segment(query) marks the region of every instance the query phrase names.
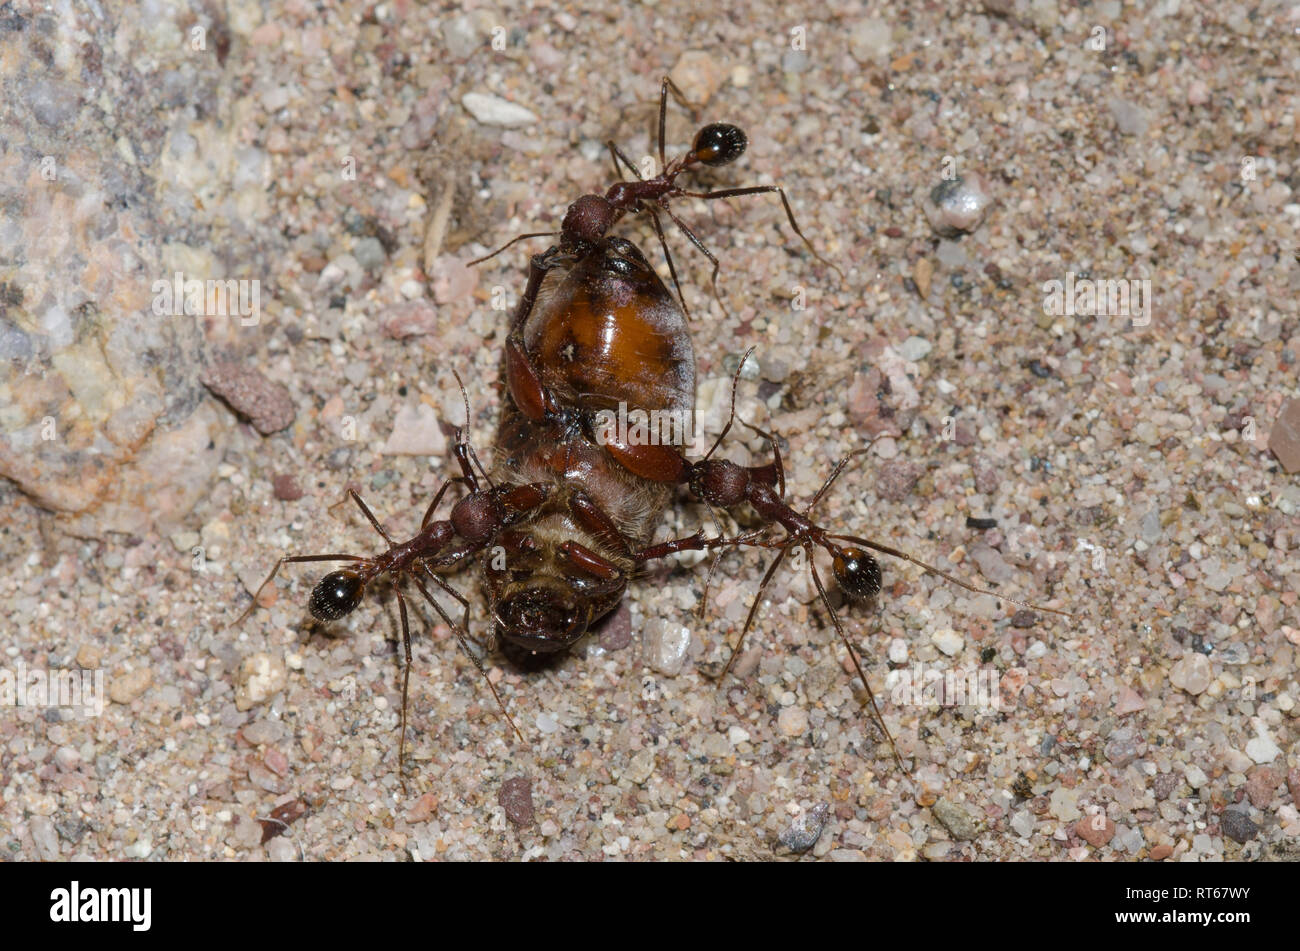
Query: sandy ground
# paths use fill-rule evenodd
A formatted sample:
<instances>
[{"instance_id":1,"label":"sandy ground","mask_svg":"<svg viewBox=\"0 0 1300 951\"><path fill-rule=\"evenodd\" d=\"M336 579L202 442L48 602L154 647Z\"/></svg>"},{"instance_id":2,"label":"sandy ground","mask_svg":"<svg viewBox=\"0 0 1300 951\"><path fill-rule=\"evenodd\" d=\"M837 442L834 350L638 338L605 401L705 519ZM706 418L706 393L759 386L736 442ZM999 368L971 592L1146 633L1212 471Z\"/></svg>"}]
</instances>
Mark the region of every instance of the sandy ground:
<instances>
[{"instance_id":1,"label":"sandy ground","mask_svg":"<svg viewBox=\"0 0 1300 951\"><path fill-rule=\"evenodd\" d=\"M327 12L292 1L155 7L137 18L70 4L28 17L73 17L103 54L107 87L128 58L146 90L193 24L207 24L220 56L154 114L154 177L167 239L265 288L259 325L207 322L206 355L250 363L289 390L296 422L272 437L234 422L215 480L183 523L132 535L77 536L6 483L0 545L6 668L103 671L103 714L23 706L0 710L0 854L9 859L695 859L1188 860L1294 858L1300 833L1298 483L1267 450L1271 423L1297 391L1297 6L1161 2L1142 14L1119 4L860 5L623 3L574 8L341 3ZM326 632L304 610L317 567L287 567L274 602L229 628L274 560L286 553L377 552L378 538L350 506L328 510L354 484L394 534L409 534L452 464L444 445L463 413L451 370L467 379L476 445L490 448L500 395L494 384L507 317L492 300L519 294L532 241L470 271L464 262L524 231L555 229L569 200L610 183L607 137L638 159L649 153L660 79L669 69L710 119L743 125L752 145L741 162L695 180L714 187L781 182L810 241L845 272L842 280L804 250L772 197L674 206L720 259L727 317L708 293L709 266L677 232L668 236L694 314L702 430L718 431L737 357L753 345L758 371L740 382L740 414L781 433L792 498L808 499L837 458L884 433L817 510L826 524L890 544L1006 595L1073 612L1069 620L970 593L889 558L877 607L842 611L908 769L895 765L803 572L778 575L735 673L718 688L699 669L724 657L763 570L756 552L723 559L704 621L693 619L705 571L684 563L632 585L623 619L546 670L527 672L494 653L490 671L529 742L513 741L477 672L436 617L416 611L406 791L398 781L398 603L384 591ZM1048 281L1150 281L1147 313L1053 313ZM993 200L972 233L940 239L921 203L954 172ZM162 172L182 131L208 149L223 141L241 170L192 159L182 186ZM942 707L907 685L926 671L950 672L990 689ZM660 537L693 532L704 516L684 503L667 516ZM530 111L471 114L466 94L498 96ZM693 118L670 108L670 153L689 145ZM735 459L763 458L762 440L734 434L724 450ZM474 634L487 634L481 590L464 575ZM263 843L259 817L296 815L288 834ZM645 221L617 227L662 263ZM129 115L96 148L134 134ZM4 50L19 57L26 33L10 30Z\"/></svg>"}]
</instances>

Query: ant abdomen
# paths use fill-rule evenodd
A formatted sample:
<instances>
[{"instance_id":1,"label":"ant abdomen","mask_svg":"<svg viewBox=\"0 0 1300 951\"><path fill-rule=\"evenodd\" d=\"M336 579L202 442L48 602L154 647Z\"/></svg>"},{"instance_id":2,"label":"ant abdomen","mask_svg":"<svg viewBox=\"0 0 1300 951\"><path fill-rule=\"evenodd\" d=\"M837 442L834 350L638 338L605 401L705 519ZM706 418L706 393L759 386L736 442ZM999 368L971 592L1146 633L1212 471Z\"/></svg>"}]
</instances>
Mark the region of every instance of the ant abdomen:
<instances>
[{"instance_id":1,"label":"ant abdomen","mask_svg":"<svg viewBox=\"0 0 1300 951\"><path fill-rule=\"evenodd\" d=\"M874 557L861 549L852 547L834 550L832 568L835 577L842 591L854 602L863 603L872 599L880 592L882 583L882 574L878 563Z\"/></svg>"},{"instance_id":2,"label":"ant abdomen","mask_svg":"<svg viewBox=\"0 0 1300 951\"><path fill-rule=\"evenodd\" d=\"M734 125L723 123L711 123L701 128L696 134L692 148L692 155L698 161L710 167L717 167L729 164L737 160L747 149L747 137L743 130Z\"/></svg>"},{"instance_id":3,"label":"ant abdomen","mask_svg":"<svg viewBox=\"0 0 1300 951\"><path fill-rule=\"evenodd\" d=\"M317 621L330 621L337 620L347 615L359 605L363 597L365 585L363 580L357 572L349 569L341 569L328 574L319 581L313 590L309 602L309 611Z\"/></svg>"}]
</instances>

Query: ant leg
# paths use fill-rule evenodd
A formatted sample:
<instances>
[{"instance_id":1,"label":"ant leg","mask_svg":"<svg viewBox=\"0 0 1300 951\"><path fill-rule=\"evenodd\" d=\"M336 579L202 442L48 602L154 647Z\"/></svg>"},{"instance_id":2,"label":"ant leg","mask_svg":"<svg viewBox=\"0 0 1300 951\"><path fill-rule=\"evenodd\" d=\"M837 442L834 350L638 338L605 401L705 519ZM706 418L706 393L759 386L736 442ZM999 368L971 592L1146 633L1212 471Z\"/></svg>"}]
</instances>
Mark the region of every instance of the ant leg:
<instances>
[{"instance_id":1,"label":"ant leg","mask_svg":"<svg viewBox=\"0 0 1300 951\"><path fill-rule=\"evenodd\" d=\"M663 229L655 210L651 207L645 206L651 217L653 226L664 252L669 271L680 301L684 315L690 320L690 312L684 298L684 294L678 277L671 254L667 245Z\"/></svg>"},{"instance_id":2,"label":"ant leg","mask_svg":"<svg viewBox=\"0 0 1300 951\"><path fill-rule=\"evenodd\" d=\"M464 483L466 480L462 477L453 477L445 481L426 510L420 526L422 530L427 526L433 514L448 488L455 483Z\"/></svg>"},{"instance_id":3,"label":"ant leg","mask_svg":"<svg viewBox=\"0 0 1300 951\"><path fill-rule=\"evenodd\" d=\"M525 747L530 746L508 711L498 691L488 676L481 662L469 648L466 639L466 633L450 618L442 607L432 596L417 576L412 575L411 579L426 599L454 633L461 647L483 677L495 699L504 717Z\"/></svg>"},{"instance_id":4,"label":"ant leg","mask_svg":"<svg viewBox=\"0 0 1300 951\"><path fill-rule=\"evenodd\" d=\"M1071 612L1039 605L1009 597L1001 593L977 587L961 580L953 575L897 549L861 538L849 535L831 534L827 537L868 548L912 563L962 588L977 594L988 595L1027 608L1052 613L1069 618L1075 617Z\"/></svg>"},{"instance_id":5,"label":"ant leg","mask_svg":"<svg viewBox=\"0 0 1300 951\"><path fill-rule=\"evenodd\" d=\"M496 250L482 257L467 262L467 266L473 266L488 260L500 254L509 248L517 242L538 237L552 237L561 234L561 232L541 232L524 234L518 236Z\"/></svg>"},{"instance_id":6,"label":"ant leg","mask_svg":"<svg viewBox=\"0 0 1300 951\"><path fill-rule=\"evenodd\" d=\"M622 170L619 165L620 159L638 180L644 180L640 171L637 167L617 146L611 139L606 143L611 154L611 158L614 163L616 176L620 182L624 181L622 174Z\"/></svg>"},{"instance_id":7,"label":"ant leg","mask_svg":"<svg viewBox=\"0 0 1300 951\"><path fill-rule=\"evenodd\" d=\"M330 561L347 561L358 562L367 560L359 556L344 554L322 554L314 555L287 556L279 559L270 573L254 594L251 605L228 627L233 627L240 624L252 613L263 590L273 581L281 567L285 564Z\"/></svg>"},{"instance_id":8,"label":"ant leg","mask_svg":"<svg viewBox=\"0 0 1300 951\"><path fill-rule=\"evenodd\" d=\"M762 593L789 552L790 547L782 547L776 557L766 571L761 581L749 611L739 639L732 651L723 669L716 678L719 681L723 680L732 667L738 655L756 616L757 611L762 599Z\"/></svg>"},{"instance_id":9,"label":"ant leg","mask_svg":"<svg viewBox=\"0 0 1300 951\"><path fill-rule=\"evenodd\" d=\"M394 547L394 542L355 490L349 488L348 492L350 496L360 508L364 515L374 528L384 539L390 548Z\"/></svg>"},{"instance_id":10,"label":"ant leg","mask_svg":"<svg viewBox=\"0 0 1300 951\"><path fill-rule=\"evenodd\" d=\"M790 226L801 239L811 254L818 260L835 270L843 281L844 275L839 267L819 254L810 241L798 226L785 192L780 186L766 185L726 189L708 192L679 191L679 195L710 200L776 192L779 195L785 209Z\"/></svg>"},{"instance_id":11,"label":"ant leg","mask_svg":"<svg viewBox=\"0 0 1300 951\"><path fill-rule=\"evenodd\" d=\"M767 466L749 468L752 476L775 486L778 491L778 498L784 502L786 485L782 460L778 443L774 435L742 420L742 424L769 441L774 453L774 461ZM769 477L768 469L772 470Z\"/></svg>"},{"instance_id":12,"label":"ant leg","mask_svg":"<svg viewBox=\"0 0 1300 951\"><path fill-rule=\"evenodd\" d=\"M812 511L847 465L858 456L867 454L877 437L873 437L866 446L849 453L838 462L822 486L812 499L805 511L805 517L810 516Z\"/></svg>"},{"instance_id":13,"label":"ant leg","mask_svg":"<svg viewBox=\"0 0 1300 951\"><path fill-rule=\"evenodd\" d=\"M461 626L467 627L470 607L468 600L433 571L432 567L425 562L418 562L426 574L439 588L459 602L463 608Z\"/></svg>"},{"instance_id":14,"label":"ant leg","mask_svg":"<svg viewBox=\"0 0 1300 951\"><path fill-rule=\"evenodd\" d=\"M410 670L412 665L412 656L407 607L399 586L395 585L393 589L398 599L405 659L400 720L399 757L399 778L405 791L404 753L406 733Z\"/></svg>"},{"instance_id":15,"label":"ant leg","mask_svg":"<svg viewBox=\"0 0 1300 951\"><path fill-rule=\"evenodd\" d=\"M858 655L846 633L831 603L812 559L810 558L809 563L816 588L821 599L832 620L834 626L848 652L856 671L864 686L878 725L888 741L895 760L901 769L906 770L892 737L884 721L870 684L860 663Z\"/></svg>"},{"instance_id":16,"label":"ant leg","mask_svg":"<svg viewBox=\"0 0 1300 951\"><path fill-rule=\"evenodd\" d=\"M661 171L666 168L665 155L665 139L667 94L671 91L678 104L692 113L693 118L698 114L699 108L688 100L684 94L669 76L665 75L662 80L658 128L658 147Z\"/></svg>"},{"instance_id":17,"label":"ant leg","mask_svg":"<svg viewBox=\"0 0 1300 951\"><path fill-rule=\"evenodd\" d=\"M688 226L676 215L672 212L665 201L661 200L660 204L663 210L687 237L691 242L713 265L711 284L714 295L724 313L724 317L730 318L730 314L718 290L717 279L720 267L718 259L707 248Z\"/></svg>"},{"instance_id":18,"label":"ant leg","mask_svg":"<svg viewBox=\"0 0 1300 951\"><path fill-rule=\"evenodd\" d=\"M469 428L471 419L470 406L466 389L457 371L453 369L453 373L458 383L464 403L466 415L466 422L464 427L458 428L456 452L463 469L468 469L468 465L462 456L462 447L467 451L470 458L490 488L496 488L479 460L471 444L463 437ZM473 491L478 491L478 486L471 469L464 474Z\"/></svg>"}]
</instances>

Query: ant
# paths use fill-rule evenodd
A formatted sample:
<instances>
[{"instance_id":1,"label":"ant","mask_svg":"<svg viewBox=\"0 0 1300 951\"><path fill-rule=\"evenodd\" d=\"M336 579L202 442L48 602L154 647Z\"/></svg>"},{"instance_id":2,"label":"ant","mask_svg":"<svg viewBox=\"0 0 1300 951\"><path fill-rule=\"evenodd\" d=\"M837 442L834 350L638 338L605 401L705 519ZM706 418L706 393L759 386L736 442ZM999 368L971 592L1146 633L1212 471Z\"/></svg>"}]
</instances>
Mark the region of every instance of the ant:
<instances>
[{"instance_id":1,"label":"ant","mask_svg":"<svg viewBox=\"0 0 1300 951\"><path fill-rule=\"evenodd\" d=\"M836 271L843 280L843 271L818 253L797 223L784 189L776 185L747 186L709 191L690 191L677 186L677 177L696 164L715 168L734 163L747 149L748 139L741 127L726 123L707 123L696 132L691 149L670 163L665 158L665 134L667 98L670 92L683 107L698 113L668 76L662 79L658 118L658 150L660 174L648 179L611 139L607 143L617 180L604 194L584 194L569 205L559 231L520 234L493 252L468 262L472 266L496 257L519 241L540 237L559 237L558 249L567 254L583 255L601 243L611 229L625 214L645 211L649 215L659 241L684 314L690 315L659 216L662 211L712 264L711 284L713 293L725 315L730 315L717 286L720 263L694 232L669 206L673 200L684 197L714 200L770 193L778 193L789 223L814 258ZM629 182L622 177L625 166L638 180Z\"/></svg>"}]
</instances>

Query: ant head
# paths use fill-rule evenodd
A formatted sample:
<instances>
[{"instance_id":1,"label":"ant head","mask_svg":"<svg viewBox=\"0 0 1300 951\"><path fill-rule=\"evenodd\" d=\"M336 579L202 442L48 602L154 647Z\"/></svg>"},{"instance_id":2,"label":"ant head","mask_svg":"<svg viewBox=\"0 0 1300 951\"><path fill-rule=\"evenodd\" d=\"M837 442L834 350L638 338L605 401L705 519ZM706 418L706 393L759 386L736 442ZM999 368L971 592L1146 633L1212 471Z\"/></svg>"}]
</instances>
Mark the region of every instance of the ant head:
<instances>
[{"instance_id":1,"label":"ant head","mask_svg":"<svg viewBox=\"0 0 1300 951\"><path fill-rule=\"evenodd\" d=\"M853 547L832 550L832 570L840 587L851 600L858 603L866 602L878 594L881 588L882 577L879 565L875 558L864 550Z\"/></svg>"},{"instance_id":2,"label":"ant head","mask_svg":"<svg viewBox=\"0 0 1300 951\"><path fill-rule=\"evenodd\" d=\"M344 617L359 605L364 595L365 583L360 574L352 569L343 569L329 573L323 577L314 588L309 601L309 610L313 617L320 621L332 621Z\"/></svg>"},{"instance_id":3,"label":"ant head","mask_svg":"<svg viewBox=\"0 0 1300 951\"><path fill-rule=\"evenodd\" d=\"M724 123L713 123L700 128L695 137L691 154L694 159L708 166L715 167L729 164L739 158L747 148L747 137L743 130L736 126Z\"/></svg>"},{"instance_id":4,"label":"ant head","mask_svg":"<svg viewBox=\"0 0 1300 951\"><path fill-rule=\"evenodd\" d=\"M562 222L563 241L567 247L579 243L594 244L600 242L614 222L616 210L604 196L589 193L578 198L570 205Z\"/></svg>"},{"instance_id":5,"label":"ant head","mask_svg":"<svg viewBox=\"0 0 1300 951\"><path fill-rule=\"evenodd\" d=\"M591 609L576 597L550 584L524 588L503 598L495 607L495 613L502 625L501 635L510 642L536 653L551 653L568 648L585 634L592 616Z\"/></svg>"}]
</instances>

